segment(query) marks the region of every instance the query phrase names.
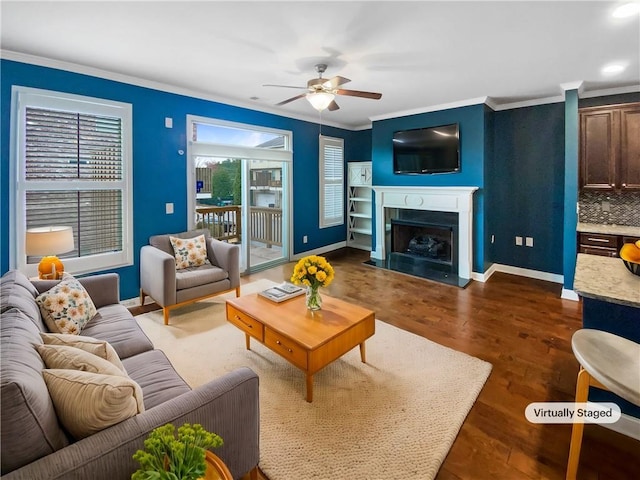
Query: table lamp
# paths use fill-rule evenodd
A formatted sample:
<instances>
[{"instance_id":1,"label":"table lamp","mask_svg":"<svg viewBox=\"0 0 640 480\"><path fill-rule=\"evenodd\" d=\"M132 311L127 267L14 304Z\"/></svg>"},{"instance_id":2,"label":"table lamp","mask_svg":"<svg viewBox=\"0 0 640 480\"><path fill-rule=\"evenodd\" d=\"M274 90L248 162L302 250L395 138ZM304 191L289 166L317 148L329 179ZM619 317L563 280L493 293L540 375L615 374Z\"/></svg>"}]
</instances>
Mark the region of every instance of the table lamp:
<instances>
[{"instance_id":1,"label":"table lamp","mask_svg":"<svg viewBox=\"0 0 640 480\"><path fill-rule=\"evenodd\" d=\"M48 226L28 229L26 233L26 254L36 256L44 255L38 266L39 279L60 279L65 271L62 262L55 255L68 252L74 249L74 241L72 228L67 226Z\"/></svg>"}]
</instances>

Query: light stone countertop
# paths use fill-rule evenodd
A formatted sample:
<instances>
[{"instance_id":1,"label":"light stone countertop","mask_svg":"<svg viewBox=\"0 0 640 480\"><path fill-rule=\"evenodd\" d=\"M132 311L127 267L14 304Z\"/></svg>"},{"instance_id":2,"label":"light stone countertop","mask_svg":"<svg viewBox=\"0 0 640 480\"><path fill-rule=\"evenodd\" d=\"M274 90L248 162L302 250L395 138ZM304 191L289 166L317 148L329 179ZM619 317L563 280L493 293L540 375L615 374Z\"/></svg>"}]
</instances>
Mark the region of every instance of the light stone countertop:
<instances>
[{"instance_id":1,"label":"light stone countertop","mask_svg":"<svg viewBox=\"0 0 640 480\"><path fill-rule=\"evenodd\" d=\"M620 225L598 224L578 222L576 231L585 233L621 235L637 237L640 237L640 227Z\"/></svg>"},{"instance_id":2,"label":"light stone countertop","mask_svg":"<svg viewBox=\"0 0 640 480\"><path fill-rule=\"evenodd\" d=\"M578 254L574 280L574 290L581 296L618 304L640 308L640 276L634 275L626 268L621 259L595 255L583 254Z\"/></svg>"}]
</instances>

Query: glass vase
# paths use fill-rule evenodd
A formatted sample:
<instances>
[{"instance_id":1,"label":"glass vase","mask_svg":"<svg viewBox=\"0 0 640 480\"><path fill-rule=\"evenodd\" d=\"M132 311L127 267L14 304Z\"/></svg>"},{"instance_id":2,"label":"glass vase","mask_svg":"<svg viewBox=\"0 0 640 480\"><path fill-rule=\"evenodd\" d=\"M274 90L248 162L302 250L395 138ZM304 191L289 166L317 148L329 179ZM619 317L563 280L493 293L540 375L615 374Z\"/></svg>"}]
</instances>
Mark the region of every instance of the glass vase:
<instances>
[{"instance_id":1,"label":"glass vase","mask_svg":"<svg viewBox=\"0 0 640 480\"><path fill-rule=\"evenodd\" d=\"M306 292L306 305L309 310L313 311L320 310L322 306L322 300L321 296L319 292L319 286L308 286Z\"/></svg>"}]
</instances>

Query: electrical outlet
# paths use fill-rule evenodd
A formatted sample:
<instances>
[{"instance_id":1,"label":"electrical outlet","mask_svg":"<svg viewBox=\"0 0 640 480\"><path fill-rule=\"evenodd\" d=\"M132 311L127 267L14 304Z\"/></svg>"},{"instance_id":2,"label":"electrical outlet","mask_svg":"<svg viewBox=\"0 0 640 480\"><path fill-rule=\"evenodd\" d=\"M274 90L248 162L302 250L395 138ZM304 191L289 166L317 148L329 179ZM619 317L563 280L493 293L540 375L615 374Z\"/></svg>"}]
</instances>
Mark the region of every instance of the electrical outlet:
<instances>
[{"instance_id":1,"label":"electrical outlet","mask_svg":"<svg viewBox=\"0 0 640 480\"><path fill-rule=\"evenodd\" d=\"M523 244L523 237L519 236L516 236L515 239L515 244L518 246L522 246Z\"/></svg>"},{"instance_id":2,"label":"electrical outlet","mask_svg":"<svg viewBox=\"0 0 640 480\"><path fill-rule=\"evenodd\" d=\"M174 212L174 204L172 203L166 203L165 207L166 211L166 214L173 214Z\"/></svg>"},{"instance_id":3,"label":"electrical outlet","mask_svg":"<svg viewBox=\"0 0 640 480\"><path fill-rule=\"evenodd\" d=\"M308 242L308 238L306 234L304 237L303 235L303 244L306 244Z\"/></svg>"},{"instance_id":4,"label":"electrical outlet","mask_svg":"<svg viewBox=\"0 0 640 480\"><path fill-rule=\"evenodd\" d=\"M170 117L166 117L165 120L165 127L168 128L173 128L173 119Z\"/></svg>"},{"instance_id":5,"label":"electrical outlet","mask_svg":"<svg viewBox=\"0 0 640 480\"><path fill-rule=\"evenodd\" d=\"M534 244L533 237L526 237L526 246L529 247L533 247Z\"/></svg>"}]
</instances>

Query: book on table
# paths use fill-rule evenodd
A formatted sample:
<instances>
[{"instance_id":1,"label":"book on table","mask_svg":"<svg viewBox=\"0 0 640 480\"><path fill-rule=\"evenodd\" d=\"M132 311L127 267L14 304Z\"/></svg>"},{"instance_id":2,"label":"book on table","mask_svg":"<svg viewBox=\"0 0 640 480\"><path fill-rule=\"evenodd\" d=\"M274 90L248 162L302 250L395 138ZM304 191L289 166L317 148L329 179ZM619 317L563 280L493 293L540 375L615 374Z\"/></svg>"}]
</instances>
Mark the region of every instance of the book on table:
<instances>
[{"instance_id":1,"label":"book on table","mask_svg":"<svg viewBox=\"0 0 640 480\"><path fill-rule=\"evenodd\" d=\"M275 286L259 292L259 296L260 295L274 302L279 303L292 298L296 297L305 293L305 289L301 287L288 282L283 282L282 284Z\"/></svg>"}]
</instances>

